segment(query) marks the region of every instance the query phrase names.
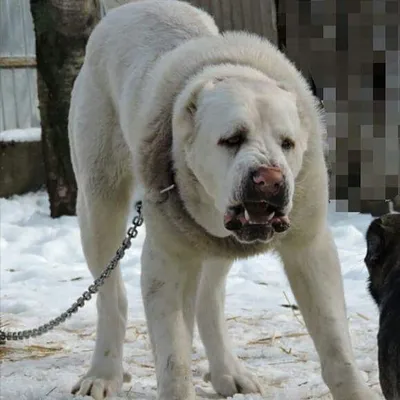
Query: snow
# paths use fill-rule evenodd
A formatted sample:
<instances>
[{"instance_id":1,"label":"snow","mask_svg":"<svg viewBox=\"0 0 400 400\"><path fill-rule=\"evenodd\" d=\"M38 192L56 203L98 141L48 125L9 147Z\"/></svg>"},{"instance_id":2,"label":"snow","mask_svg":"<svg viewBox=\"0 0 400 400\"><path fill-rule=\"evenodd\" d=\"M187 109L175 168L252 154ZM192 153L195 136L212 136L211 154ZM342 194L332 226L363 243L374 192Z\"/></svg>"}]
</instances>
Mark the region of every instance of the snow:
<instances>
[{"instance_id":1,"label":"snow","mask_svg":"<svg viewBox=\"0 0 400 400\"><path fill-rule=\"evenodd\" d=\"M64 311L92 282L82 253L76 217L50 218L46 192L39 192L0 200L0 217L1 313L12 329L34 328ZM268 254L236 263L229 276L227 292L227 321L237 354L260 379L266 391L266 398L273 400L330 399L327 388L322 381L317 354L297 312L281 305L294 302L286 277L277 258ZM70 390L77 378L87 370L94 344L96 314L95 301L91 301L63 325L42 337L20 342L14 342L0 349L1 369L1 400L73 399ZM358 365L369 384L379 393L376 338L378 323L378 312L366 289L367 271L362 262L365 252L364 233L371 220L369 216L335 211L335 205L331 204L329 218L341 258L352 338ZM125 384L119 399L156 399L155 375L140 293L140 253L145 231L144 227L121 263L130 303L124 363L133 377L131 384ZM193 349L193 363L194 381L199 399L218 399L210 385L201 379L207 368L204 350L196 333ZM256 400L262 397L237 395L233 399Z\"/></svg>"},{"instance_id":2,"label":"snow","mask_svg":"<svg viewBox=\"0 0 400 400\"><path fill-rule=\"evenodd\" d=\"M22 142L36 142L41 140L41 128L28 128L26 129L16 129L8 130L0 132L0 142L7 142L11 141Z\"/></svg>"}]
</instances>

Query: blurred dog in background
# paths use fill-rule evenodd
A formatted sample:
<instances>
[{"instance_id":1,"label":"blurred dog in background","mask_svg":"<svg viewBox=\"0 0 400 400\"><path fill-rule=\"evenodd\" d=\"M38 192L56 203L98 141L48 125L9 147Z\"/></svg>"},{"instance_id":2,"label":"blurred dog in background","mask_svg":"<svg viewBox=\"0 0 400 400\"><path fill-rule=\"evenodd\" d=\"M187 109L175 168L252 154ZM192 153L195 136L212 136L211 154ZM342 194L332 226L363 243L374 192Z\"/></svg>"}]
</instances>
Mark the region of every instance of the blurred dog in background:
<instances>
[{"instance_id":1,"label":"blurred dog in background","mask_svg":"<svg viewBox=\"0 0 400 400\"><path fill-rule=\"evenodd\" d=\"M378 353L380 382L384 396L388 400L400 400L400 214L387 214L375 220L370 224L366 234L367 246L367 251L365 262L369 272L369 290L379 309L380 315L378 339Z\"/></svg>"}]
</instances>

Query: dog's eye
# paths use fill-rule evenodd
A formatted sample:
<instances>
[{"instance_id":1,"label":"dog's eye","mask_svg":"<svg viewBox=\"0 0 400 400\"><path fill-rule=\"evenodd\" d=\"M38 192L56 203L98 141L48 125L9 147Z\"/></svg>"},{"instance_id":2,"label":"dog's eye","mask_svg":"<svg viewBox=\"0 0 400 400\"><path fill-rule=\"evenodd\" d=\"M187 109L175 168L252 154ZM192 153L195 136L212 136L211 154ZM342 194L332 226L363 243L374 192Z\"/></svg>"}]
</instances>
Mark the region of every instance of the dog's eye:
<instances>
[{"instance_id":1,"label":"dog's eye","mask_svg":"<svg viewBox=\"0 0 400 400\"><path fill-rule=\"evenodd\" d=\"M293 149L295 146L295 144L293 140L289 138L283 138L281 144L282 149L287 151Z\"/></svg>"},{"instance_id":2,"label":"dog's eye","mask_svg":"<svg viewBox=\"0 0 400 400\"><path fill-rule=\"evenodd\" d=\"M238 147L242 145L246 139L246 133L244 130L240 130L231 136L226 138L221 138L218 143L219 145L229 147Z\"/></svg>"}]
</instances>

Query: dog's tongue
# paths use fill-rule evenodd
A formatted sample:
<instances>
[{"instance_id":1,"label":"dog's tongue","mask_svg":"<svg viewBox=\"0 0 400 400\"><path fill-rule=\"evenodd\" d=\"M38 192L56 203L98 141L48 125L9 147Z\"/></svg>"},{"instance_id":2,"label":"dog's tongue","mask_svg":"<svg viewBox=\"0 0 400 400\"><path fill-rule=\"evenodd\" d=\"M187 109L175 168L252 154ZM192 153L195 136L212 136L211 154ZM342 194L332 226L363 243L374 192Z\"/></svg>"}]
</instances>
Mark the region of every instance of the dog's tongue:
<instances>
[{"instance_id":1,"label":"dog's tongue","mask_svg":"<svg viewBox=\"0 0 400 400\"><path fill-rule=\"evenodd\" d=\"M228 209L224 216L224 224L227 229L232 231L240 229L245 225L258 225L271 224L276 232L282 232L288 229L290 225L289 219L286 215L280 216L275 216L274 212L267 214L265 213L266 209L264 205L252 205L242 209L235 207Z\"/></svg>"}]
</instances>

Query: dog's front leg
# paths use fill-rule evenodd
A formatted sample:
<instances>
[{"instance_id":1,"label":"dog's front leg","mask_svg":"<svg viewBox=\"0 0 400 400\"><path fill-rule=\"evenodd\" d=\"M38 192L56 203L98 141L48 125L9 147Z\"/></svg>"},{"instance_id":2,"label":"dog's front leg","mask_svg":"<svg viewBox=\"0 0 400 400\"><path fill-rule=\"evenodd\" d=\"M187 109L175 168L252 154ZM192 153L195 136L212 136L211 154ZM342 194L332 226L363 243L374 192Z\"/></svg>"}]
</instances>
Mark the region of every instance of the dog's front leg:
<instances>
[{"instance_id":1,"label":"dog's front leg","mask_svg":"<svg viewBox=\"0 0 400 400\"><path fill-rule=\"evenodd\" d=\"M343 286L338 255L329 227L324 227L314 238L305 243L298 239L286 240L280 247L279 251L283 261L290 284L299 306L308 329L320 358L323 378L330 390L335 400L366 400L379 398L367 386L356 366L351 344L346 315Z\"/></svg>"},{"instance_id":2,"label":"dog's front leg","mask_svg":"<svg viewBox=\"0 0 400 400\"><path fill-rule=\"evenodd\" d=\"M197 300L197 318L199 333L204 344L210 367L209 377L215 390L225 397L233 396L237 393L254 393L262 391L260 386L255 376L248 371L232 350L232 346L228 334L224 314L226 278L233 262L228 259L209 259L204 262L200 282Z\"/></svg>"},{"instance_id":3,"label":"dog's front leg","mask_svg":"<svg viewBox=\"0 0 400 400\"><path fill-rule=\"evenodd\" d=\"M195 310L196 291L201 262L178 254L172 255L165 251L152 239L146 238L143 250L141 283L148 328L154 356L156 369L158 396L158 400L195 400L195 393L192 383L191 360L191 349Z\"/></svg>"}]
</instances>

